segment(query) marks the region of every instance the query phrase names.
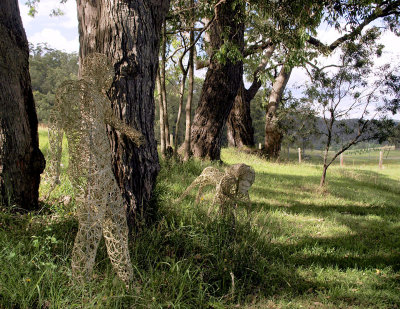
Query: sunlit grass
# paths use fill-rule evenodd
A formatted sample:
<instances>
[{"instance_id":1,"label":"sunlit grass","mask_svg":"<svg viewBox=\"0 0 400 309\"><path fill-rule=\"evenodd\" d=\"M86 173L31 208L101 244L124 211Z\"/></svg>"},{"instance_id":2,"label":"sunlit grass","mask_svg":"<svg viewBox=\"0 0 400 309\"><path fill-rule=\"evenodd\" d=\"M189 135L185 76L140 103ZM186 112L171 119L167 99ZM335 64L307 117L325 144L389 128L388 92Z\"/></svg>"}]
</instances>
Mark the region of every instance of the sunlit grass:
<instances>
[{"instance_id":1,"label":"sunlit grass","mask_svg":"<svg viewBox=\"0 0 400 309\"><path fill-rule=\"evenodd\" d=\"M70 282L70 255L77 226L71 207L63 204L62 197L72 193L65 174L65 160L61 186L51 195L41 214L17 215L5 212L0 215L0 308L16 307L27 308L37 307L130 308L385 308L396 308L400 303L400 152L390 153L383 170L379 170L377 159L368 161L355 157L353 165L350 157L345 159L345 167L335 164L328 170L327 187L322 190L318 187L322 169L317 155L299 165L295 159L269 162L258 156L243 153L234 149L222 149L223 164L246 163L256 169L256 180L250 191L251 209L237 208L235 225L230 217L219 217L216 210L207 215L212 197L212 190L208 191L199 205L194 204L195 190L179 204L173 202L209 163L193 160L183 164L163 161L155 192L159 210L156 221L133 235L131 244L132 260L135 271L135 288L128 290L116 278L106 254L104 243L100 246L93 280L82 288ZM47 133L40 131L41 147L45 153Z\"/></svg>"}]
</instances>

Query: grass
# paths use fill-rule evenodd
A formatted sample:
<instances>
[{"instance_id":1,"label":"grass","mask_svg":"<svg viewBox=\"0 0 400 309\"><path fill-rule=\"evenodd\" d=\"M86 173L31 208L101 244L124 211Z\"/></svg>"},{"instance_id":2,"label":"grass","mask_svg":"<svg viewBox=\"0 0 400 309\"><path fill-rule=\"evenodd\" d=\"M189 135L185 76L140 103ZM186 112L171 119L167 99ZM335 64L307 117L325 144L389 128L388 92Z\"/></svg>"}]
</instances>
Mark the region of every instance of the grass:
<instances>
[{"instance_id":1,"label":"grass","mask_svg":"<svg viewBox=\"0 0 400 309\"><path fill-rule=\"evenodd\" d=\"M269 162L254 155L245 154L233 149L222 149L222 160L227 164L242 162L253 166L256 171L256 180L250 192L252 206L248 214L245 208L238 209L236 224L232 225L232 219L217 217L216 212L206 215L213 195L209 192L199 206L193 203L195 192L178 204L172 203L209 163L196 161L180 164L163 162L155 193L159 208L157 220L149 226L135 234L130 245L135 273L135 287L127 291L112 271L103 242L99 249L94 279L83 287L71 284L70 255L77 226L74 216L74 203L64 205L62 196L73 195L65 174L61 186L53 193L40 213L20 215L4 211L0 213L0 308L236 308L400 308L400 165L399 152L391 152L383 170L378 169L377 158L366 160L354 155L355 165L345 163L353 159L346 156L344 168L335 164L328 170L327 187L323 190L318 189L321 167L316 156L312 155L309 161L298 165L294 159L279 163ZM42 129L40 134L41 148L46 150L46 134ZM46 184L42 183L41 194L46 193Z\"/></svg>"}]
</instances>

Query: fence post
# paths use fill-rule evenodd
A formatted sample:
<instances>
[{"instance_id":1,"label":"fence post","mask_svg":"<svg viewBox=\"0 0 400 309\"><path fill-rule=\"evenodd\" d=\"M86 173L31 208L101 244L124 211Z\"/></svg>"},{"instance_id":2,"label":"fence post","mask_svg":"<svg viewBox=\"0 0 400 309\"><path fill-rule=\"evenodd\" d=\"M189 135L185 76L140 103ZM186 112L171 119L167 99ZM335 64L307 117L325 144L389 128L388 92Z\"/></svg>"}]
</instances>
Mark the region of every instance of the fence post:
<instances>
[{"instance_id":1,"label":"fence post","mask_svg":"<svg viewBox=\"0 0 400 309\"><path fill-rule=\"evenodd\" d=\"M298 152L299 162L300 164L302 162L301 153L301 148L298 148Z\"/></svg>"},{"instance_id":2,"label":"fence post","mask_svg":"<svg viewBox=\"0 0 400 309\"><path fill-rule=\"evenodd\" d=\"M259 150L263 149L262 148L262 144L260 142L259 144Z\"/></svg>"},{"instance_id":3,"label":"fence post","mask_svg":"<svg viewBox=\"0 0 400 309\"><path fill-rule=\"evenodd\" d=\"M343 153L341 153L340 156L340 166L343 167L343 163L344 159Z\"/></svg>"},{"instance_id":4,"label":"fence post","mask_svg":"<svg viewBox=\"0 0 400 309\"><path fill-rule=\"evenodd\" d=\"M382 169L383 169L383 151L380 151L379 156L379 168Z\"/></svg>"}]
</instances>

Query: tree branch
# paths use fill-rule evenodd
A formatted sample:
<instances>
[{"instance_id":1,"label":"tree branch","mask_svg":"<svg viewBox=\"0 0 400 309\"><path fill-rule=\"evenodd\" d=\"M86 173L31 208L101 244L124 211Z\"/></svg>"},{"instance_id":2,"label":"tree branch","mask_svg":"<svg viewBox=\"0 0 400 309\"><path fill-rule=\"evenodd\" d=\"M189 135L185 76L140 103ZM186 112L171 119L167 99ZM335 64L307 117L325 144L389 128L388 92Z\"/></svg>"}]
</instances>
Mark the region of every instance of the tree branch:
<instances>
[{"instance_id":1,"label":"tree branch","mask_svg":"<svg viewBox=\"0 0 400 309\"><path fill-rule=\"evenodd\" d=\"M267 42L261 42L260 44L256 44L252 45L245 49L243 53L243 57L245 58L251 55L260 51L262 51L274 45L269 39Z\"/></svg>"},{"instance_id":2,"label":"tree branch","mask_svg":"<svg viewBox=\"0 0 400 309\"><path fill-rule=\"evenodd\" d=\"M262 84L259 78L259 75L265 68L275 49L275 45L270 45L267 50L261 62L253 73L253 81L251 85L248 89L244 89L245 93L245 97L248 102L252 100L258 91Z\"/></svg>"},{"instance_id":3,"label":"tree branch","mask_svg":"<svg viewBox=\"0 0 400 309\"><path fill-rule=\"evenodd\" d=\"M361 23L350 32L344 35L337 39L329 45L327 45L318 40L317 38L311 37L308 40L308 42L316 47L321 50L331 52L344 42L348 40L352 40L360 35L365 26L366 26L376 19L389 16L390 15L398 13L397 9L400 5L400 1L396 1L386 6L383 10L381 6L376 8L370 15L366 17L362 23Z\"/></svg>"}]
</instances>

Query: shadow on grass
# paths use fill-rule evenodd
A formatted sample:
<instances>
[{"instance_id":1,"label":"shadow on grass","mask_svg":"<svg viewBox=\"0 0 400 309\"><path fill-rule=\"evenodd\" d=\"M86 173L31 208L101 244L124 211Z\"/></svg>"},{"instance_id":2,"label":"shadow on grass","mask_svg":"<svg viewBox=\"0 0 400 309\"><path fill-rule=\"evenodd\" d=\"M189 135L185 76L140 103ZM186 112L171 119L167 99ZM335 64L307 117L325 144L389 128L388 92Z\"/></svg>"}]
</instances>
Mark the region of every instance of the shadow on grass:
<instances>
[{"instance_id":1,"label":"shadow on grass","mask_svg":"<svg viewBox=\"0 0 400 309\"><path fill-rule=\"evenodd\" d=\"M230 280L228 273L230 268L241 285L242 297L248 298L255 294L267 297L280 297L287 298L299 296L324 291L333 291L338 284L345 286L352 285L351 280L342 282L328 277L321 281L314 278L315 274L309 277L302 275L299 269L335 269L340 272L355 271L361 276L365 270L376 281L360 292L352 291L345 287L342 292L331 299L328 303L337 304L343 302L348 305L374 306L379 303L388 307L400 301L398 294L393 287L399 281L397 276L374 276L375 269L389 269L394 272L400 271L400 227L397 223L400 215L398 182L376 172L364 171L351 171L351 175L340 176L336 171L329 176L329 184L326 193L317 193L320 176L298 176L269 173L257 173L256 182L250 192L254 198L252 214L266 214L267 218L264 222L263 235L253 226L240 223L236 226L234 245L240 248L230 254L233 261L231 267L224 267L225 272L215 267L216 260L203 268L214 272L215 276L209 277L208 282L219 286L217 297L227 293ZM290 239L286 234L295 232L293 227L287 229L284 214L279 218L267 214L276 211L292 215L315 216L338 226L344 226L348 232L326 236L320 235L306 235L302 232ZM211 255L218 259L224 259L229 246L220 244L215 247L222 251L216 251L210 243L199 256ZM217 238L225 237L211 233L210 227L204 227L202 234ZM185 188L173 188L172 195L178 196ZM272 236L284 238L282 241L273 241ZM212 222L210 226L219 226L219 222ZM373 178L377 178L377 184L370 183ZM225 278L223 284L215 278ZM188 176L195 178L198 174Z\"/></svg>"},{"instance_id":2,"label":"shadow on grass","mask_svg":"<svg viewBox=\"0 0 400 309\"><path fill-rule=\"evenodd\" d=\"M158 227L157 239L150 242L158 251L150 258L147 254L148 266L140 265L146 269L156 268L159 263L165 263L164 267L158 270L166 272L175 263L183 262L187 269L196 269L196 274L209 289L209 297L229 298L233 283L237 291L233 298L234 302L245 302L258 297L289 299L306 295L316 297L322 291L332 291L339 285L352 285L348 282L337 280L334 275L323 280L316 280L315 268L332 269L341 272L345 272L350 270L361 271L390 268L395 271L399 270L398 251L392 250L391 244L398 247L400 238L395 239L396 243L382 242L375 248L370 248L372 243L386 237L391 237L399 234L398 228L388 227L376 239L377 233L367 237L362 234L363 229L354 224L357 220L343 222L354 228L351 235L324 237L301 236L293 243L276 243L267 236L274 233L275 229L281 225L282 221L271 217L261 233L249 222L238 222L233 226L231 222L225 218L208 218L201 209L197 208L189 216L176 209L169 209L162 215L168 227L162 228ZM353 305L358 302L362 305L369 306L377 301L392 304L400 300L396 295L377 296L373 299L359 297L354 294L352 298L347 294L348 288L330 302L333 303L340 301ZM389 288L395 280L391 277L379 277L376 282L377 288ZM301 269L314 273L313 275L303 275ZM192 225L194 216L199 225ZM149 240L147 235L143 244L148 244ZM376 293L370 286L368 293ZM140 236L136 241L141 242ZM147 248L146 252L152 249Z\"/></svg>"},{"instance_id":3,"label":"shadow on grass","mask_svg":"<svg viewBox=\"0 0 400 309\"><path fill-rule=\"evenodd\" d=\"M352 177L329 175L327 188L325 192L318 192L320 176L308 176L284 175L273 173L267 173L261 172L257 173L256 181L251 190L251 195L257 198L272 198L284 200L288 206L295 206L300 203L303 198L314 199L322 199L336 198L341 199L343 203L357 203L356 207L361 206L361 209L379 207L394 211L398 210L400 215L400 189L399 182L392 179L384 175L370 171L354 170L350 172ZM376 184L371 182L375 180Z\"/></svg>"},{"instance_id":4,"label":"shadow on grass","mask_svg":"<svg viewBox=\"0 0 400 309\"><path fill-rule=\"evenodd\" d=\"M398 290L399 280L395 272L400 271L400 233L397 183L381 175L361 172L352 178L343 178L333 174L329 176L328 193L316 194L320 176L297 176L268 173L258 173L255 183L250 192L254 206L248 218L240 209L235 225L231 217L207 217L208 204L195 206L190 201L195 191L181 204L172 203L209 163L190 162L182 165L174 164L164 165L156 191L159 207L159 213L151 225L135 234L131 243L132 261L135 268L135 280L141 288L139 292L132 291L130 295L124 294L123 307L150 307L215 308L237 304L257 302L263 298L289 304L296 299L304 298L321 301L328 307L391 307L400 302ZM69 268L69 258L77 223L73 218L67 217L49 222L37 222L27 217L22 221L4 216L0 220L0 230L3 234L2 242L13 248L22 241L20 254L26 256L21 260L19 272L25 271L25 275L16 274L15 290L22 280L21 276L31 276L33 281L40 277L40 269L36 269L33 277L27 266L33 251L40 260L53 262L58 265L57 271L47 275L38 285L39 289L29 287L28 291L33 291L32 300L27 300L27 305L42 304L41 297L51 297L50 292L36 292L56 290L56 285L64 284L59 295L60 300L71 298L66 305L78 304L81 299L71 293L65 268ZM93 306L100 305L104 298L114 301L114 308L118 308L116 297L107 295L126 293L119 290L110 293L115 275L108 260L104 242L99 247L96 270L97 278L94 297L98 297L97 304L85 298ZM367 179L375 176L384 182L381 187L369 186ZM343 228L339 231L315 233L325 225ZM32 236L39 237L42 247L34 247ZM14 240L7 239L11 228L17 229L13 233ZM48 237L54 236L60 242L52 244ZM301 222L302 217L312 217L313 221ZM61 278L60 282L53 278L55 274ZM357 205L353 203L357 191ZM363 285L356 285L360 279Z\"/></svg>"}]
</instances>

